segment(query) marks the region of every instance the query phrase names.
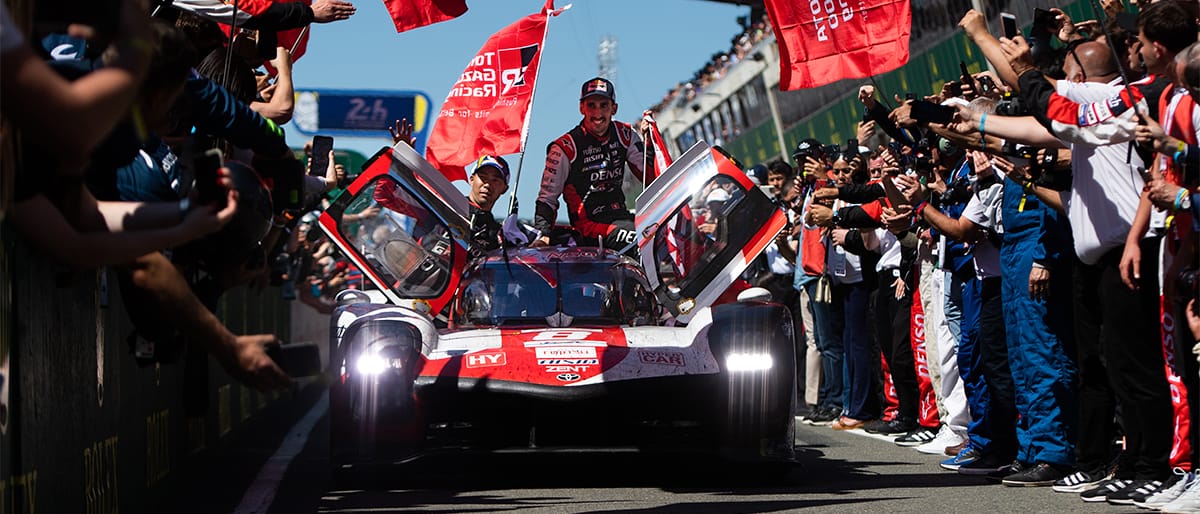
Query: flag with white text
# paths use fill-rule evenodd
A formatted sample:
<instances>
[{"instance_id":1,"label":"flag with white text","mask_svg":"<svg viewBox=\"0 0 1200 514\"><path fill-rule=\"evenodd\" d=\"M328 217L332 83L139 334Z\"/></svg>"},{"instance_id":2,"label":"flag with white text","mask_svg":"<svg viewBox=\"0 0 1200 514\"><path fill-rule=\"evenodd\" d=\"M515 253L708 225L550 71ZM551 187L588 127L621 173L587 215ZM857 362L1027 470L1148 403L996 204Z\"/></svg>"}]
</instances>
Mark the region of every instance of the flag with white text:
<instances>
[{"instance_id":1,"label":"flag with white text","mask_svg":"<svg viewBox=\"0 0 1200 514\"><path fill-rule=\"evenodd\" d=\"M426 159L452 181L466 179L465 167L482 155L506 155L520 152L546 30L547 14L553 14L553 0L548 0L543 10L513 23L491 36L471 60L448 94L437 116L426 146Z\"/></svg>"},{"instance_id":2,"label":"flag with white text","mask_svg":"<svg viewBox=\"0 0 1200 514\"><path fill-rule=\"evenodd\" d=\"M854 3L843 0L811 0L804 2L781 0L766 0L765 5L775 34L780 56L780 90L791 90L816 87L849 78L865 78L895 70L908 62L912 16L909 0L864 0Z\"/></svg>"}]
</instances>

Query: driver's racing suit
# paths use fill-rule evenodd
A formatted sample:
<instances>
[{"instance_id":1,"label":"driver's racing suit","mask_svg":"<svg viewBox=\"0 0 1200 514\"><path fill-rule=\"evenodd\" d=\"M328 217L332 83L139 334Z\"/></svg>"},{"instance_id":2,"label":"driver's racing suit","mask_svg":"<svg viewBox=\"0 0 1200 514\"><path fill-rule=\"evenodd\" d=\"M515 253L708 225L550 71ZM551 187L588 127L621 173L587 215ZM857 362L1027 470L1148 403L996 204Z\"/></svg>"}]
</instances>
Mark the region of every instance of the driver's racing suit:
<instances>
[{"instance_id":1,"label":"driver's racing suit","mask_svg":"<svg viewBox=\"0 0 1200 514\"><path fill-rule=\"evenodd\" d=\"M605 136L599 139L587 132L581 124L548 145L546 163L536 207L534 222L535 228L548 236L556 221L558 200L561 194L567 207L570 223L586 241L596 241L596 237L603 237L605 247L619 249L637 240L633 214L628 210L622 187L625 165L629 164L640 181L645 157L644 145L640 137L629 124L613 120Z\"/></svg>"}]
</instances>

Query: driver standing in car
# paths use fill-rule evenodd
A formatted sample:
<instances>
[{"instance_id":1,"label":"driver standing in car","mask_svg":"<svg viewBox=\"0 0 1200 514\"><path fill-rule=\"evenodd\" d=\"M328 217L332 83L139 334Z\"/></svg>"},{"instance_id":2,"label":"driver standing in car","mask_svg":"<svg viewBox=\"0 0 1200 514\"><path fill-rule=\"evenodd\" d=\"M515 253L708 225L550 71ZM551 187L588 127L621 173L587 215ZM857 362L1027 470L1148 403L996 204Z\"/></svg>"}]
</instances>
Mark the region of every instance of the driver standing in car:
<instances>
[{"instance_id":1,"label":"driver standing in car","mask_svg":"<svg viewBox=\"0 0 1200 514\"><path fill-rule=\"evenodd\" d=\"M621 188L627 163L640 182L647 157L642 137L629 124L612 120L617 111L615 88L609 80L597 77L582 84L579 107L583 118L579 125L549 144L544 172L536 205L534 226L542 235L530 246L543 246L550 243L549 235L556 221L559 196L563 197L571 224L580 234L585 245L602 238L605 247L619 250L636 241L636 232L633 215L626 206L626 198ZM644 132L649 125L643 120L640 129Z\"/></svg>"},{"instance_id":2,"label":"driver standing in car","mask_svg":"<svg viewBox=\"0 0 1200 514\"><path fill-rule=\"evenodd\" d=\"M491 211L498 197L507 191L510 174L508 163L500 156L484 155L477 159L473 172L469 178L470 192L467 196L469 207L469 220L471 224L471 236L469 254L472 259L485 255L489 251L500 248L502 243L500 234L501 226L495 219Z\"/></svg>"}]
</instances>

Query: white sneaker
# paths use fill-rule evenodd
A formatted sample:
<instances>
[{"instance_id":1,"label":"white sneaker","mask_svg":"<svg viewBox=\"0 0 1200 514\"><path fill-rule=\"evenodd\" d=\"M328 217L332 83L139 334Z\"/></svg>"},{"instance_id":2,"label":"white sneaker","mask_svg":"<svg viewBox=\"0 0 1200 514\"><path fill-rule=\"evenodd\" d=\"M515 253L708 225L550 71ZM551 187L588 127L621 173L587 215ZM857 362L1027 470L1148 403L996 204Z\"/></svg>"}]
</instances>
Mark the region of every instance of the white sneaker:
<instances>
[{"instance_id":1,"label":"white sneaker","mask_svg":"<svg viewBox=\"0 0 1200 514\"><path fill-rule=\"evenodd\" d=\"M1193 479L1177 498L1164 505L1160 508L1161 512L1175 514L1196 513L1200 513L1200 480Z\"/></svg>"},{"instance_id":2,"label":"white sneaker","mask_svg":"<svg viewBox=\"0 0 1200 514\"><path fill-rule=\"evenodd\" d=\"M958 435L947 425L942 425L934 439L915 448L920 453L935 455L943 455L947 447L959 444L964 440Z\"/></svg>"},{"instance_id":3,"label":"white sneaker","mask_svg":"<svg viewBox=\"0 0 1200 514\"><path fill-rule=\"evenodd\" d=\"M1196 475L1177 467L1172 471L1180 477L1169 487L1160 491L1140 502L1135 501L1135 505L1140 508L1155 510L1161 509L1166 505L1178 498L1195 482Z\"/></svg>"}]
</instances>

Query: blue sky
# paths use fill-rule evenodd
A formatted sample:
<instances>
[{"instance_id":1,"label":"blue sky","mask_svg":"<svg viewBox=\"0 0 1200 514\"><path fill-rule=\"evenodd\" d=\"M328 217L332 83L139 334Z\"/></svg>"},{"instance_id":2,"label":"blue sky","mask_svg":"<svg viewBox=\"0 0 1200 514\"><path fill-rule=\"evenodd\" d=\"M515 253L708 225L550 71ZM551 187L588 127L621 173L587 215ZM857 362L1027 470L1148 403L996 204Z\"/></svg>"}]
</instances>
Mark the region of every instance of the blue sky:
<instances>
[{"instance_id":1,"label":"blue sky","mask_svg":"<svg viewBox=\"0 0 1200 514\"><path fill-rule=\"evenodd\" d=\"M616 119L634 123L644 109L658 102L675 83L689 79L717 52L730 50L730 40L741 31L736 17L749 14L750 8L701 0L555 0L556 8L571 3L573 8L551 20L534 96L527 148L516 189L523 217L531 217L544 162L546 144L579 123L578 98L580 83L598 74L597 48L602 37L612 34L618 41L616 86L619 109ZM348 20L327 24L314 24L307 52L293 68L296 89L354 89L415 90L424 92L432 101L431 113L436 113L456 78L488 37L508 24L541 8L545 0L467 0L468 12L459 18L397 34L381 0L352 0L358 12ZM355 150L369 156L390 142L382 139L337 137L335 147ZM289 124L285 126L290 146L300 147L308 138ZM506 194L497 204L496 215L502 215L510 202ZM516 181L518 156L507 156Z\"/></svg>"}]
</instances>

